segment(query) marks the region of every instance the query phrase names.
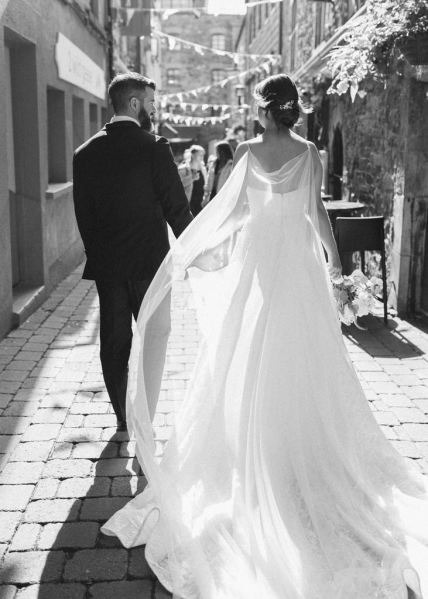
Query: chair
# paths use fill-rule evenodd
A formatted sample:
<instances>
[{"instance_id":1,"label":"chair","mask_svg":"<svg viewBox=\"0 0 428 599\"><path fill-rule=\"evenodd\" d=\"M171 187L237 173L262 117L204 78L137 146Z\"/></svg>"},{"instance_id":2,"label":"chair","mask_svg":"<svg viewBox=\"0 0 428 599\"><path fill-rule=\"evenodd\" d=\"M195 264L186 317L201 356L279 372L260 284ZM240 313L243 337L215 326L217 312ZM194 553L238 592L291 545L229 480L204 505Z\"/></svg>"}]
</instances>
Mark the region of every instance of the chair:
<instances>
[{"instance_id":1,"label":"chair","mask_svg":"<svg viewBox=\"0 0 428 599\"><path fill-rule=\"evenodd\" d=\"M373 216L371 217L337 217L335 225L335 235L338 249L342 262L344 274L350 274L351 264L343 264L343 254L347 252L359 251L361 258L361 269L364 273L365 267L365 251L375 250L380 251L383 287L384 323L387 324L387 295L386 272L385 244L384 237L384 216Z\"/></svg>"}]
</instances>

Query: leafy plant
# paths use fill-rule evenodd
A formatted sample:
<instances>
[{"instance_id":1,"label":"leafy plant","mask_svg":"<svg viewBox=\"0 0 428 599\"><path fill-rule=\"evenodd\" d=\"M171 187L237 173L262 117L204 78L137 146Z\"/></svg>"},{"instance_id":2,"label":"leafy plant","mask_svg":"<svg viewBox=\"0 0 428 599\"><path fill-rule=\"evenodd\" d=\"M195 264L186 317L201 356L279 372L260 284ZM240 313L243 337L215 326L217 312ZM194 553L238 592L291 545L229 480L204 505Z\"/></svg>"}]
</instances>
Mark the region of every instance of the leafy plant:
<instances>
[{"instance_id":1,"label":"leafy plant","mask_svg":"<svg viewBox=\"0 0 428 599\"><path fill-rule=\"evenodd\" d=\"M353 102L357 94L364 97L365 91L359 89L360 83L369 76L378 79L383 78L393 62L396 48L405 40L423 32L428 32L428 5L427 0L367 0L365 12L352 20L352 27L346 33L341 44L335 47L329 57L328 67L331 72L332 80L328 93L333 93L341 95L349 91Z\"/></svg>"}]
</instances>

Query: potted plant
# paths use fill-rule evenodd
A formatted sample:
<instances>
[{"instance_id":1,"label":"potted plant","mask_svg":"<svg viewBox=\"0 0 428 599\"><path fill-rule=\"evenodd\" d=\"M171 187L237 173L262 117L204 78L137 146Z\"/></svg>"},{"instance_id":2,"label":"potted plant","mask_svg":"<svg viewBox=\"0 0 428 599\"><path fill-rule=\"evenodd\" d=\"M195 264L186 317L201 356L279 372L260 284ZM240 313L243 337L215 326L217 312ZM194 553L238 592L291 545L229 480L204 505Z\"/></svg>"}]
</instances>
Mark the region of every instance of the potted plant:
<instances>
[{"instance_id":1,"label":"potted plant","mask_svg":"<svg viewBox=\"0 0 428 599\"><path fill-rule=\"evenodd\" d=\"M353 102L357 94L364 95L363 90L359 90L360 83L369 76L376 79L385 78L396 58L398 49L413 64L428 64L428 4L426 0L366 0L366 10L357 18L352 20L352 26L346 33L341 43L333 49L329 58L328 67L332 75L332 82L328 92L340 95L349 91Z\"/></svg>"}]
</instances>

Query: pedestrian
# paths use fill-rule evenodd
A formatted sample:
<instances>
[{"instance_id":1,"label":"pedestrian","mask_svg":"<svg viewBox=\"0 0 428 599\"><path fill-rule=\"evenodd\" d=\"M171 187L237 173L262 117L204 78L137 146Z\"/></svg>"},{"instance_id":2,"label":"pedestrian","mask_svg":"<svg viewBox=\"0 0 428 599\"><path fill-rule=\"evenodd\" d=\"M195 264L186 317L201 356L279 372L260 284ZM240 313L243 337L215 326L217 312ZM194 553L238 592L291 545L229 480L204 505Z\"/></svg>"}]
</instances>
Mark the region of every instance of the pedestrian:
<instances>
[{"instance_id":1,"label":"pedestrian","mask_svg":"<svg viewBox=\"0 0 428 599\"><path fill-rule=\"evenodd\" d=\"M223 188L186 231L164 261L150 289L132 354L138 365L146 337L145 322L156 310L179 274L188 276L186 300L199 317L191 338L200 344L197 359L161 461L147 415L144 374L141 368L134 394L130 398L138 455L142 458L148 486L105 524L102 531L117 534L126 547L146 543L145 559L166 588L177 598L194 599L421 599L428 584L428 485L417 465L410 464L385 437L372 412L345 345L332 289L332 280L340 279L342 266L328 216L321 198L322 164L315 146L292 131L302 112L296 85L287 75L277 74L258 83L254 93L263 134L240 145L235 153L235 168ZM178 323L184 322L180 304ZM182 379L171 388L176 394Z\"/></svg>"},{"instance_id":2,"label":"pedestrian","mask_svg":"<svg viewBox=\"0 0 428 599\"><path fill-rule=\"evenodd\" d=\"M111 82L108 89L115 115L99 132L75 151L73 162L74 202L77 222L87 257L83 279L95 280L100 302L100 355L104 380L120 429L126 429L126 399L128 364L132 338L132 317L137 318L141 303L152 279L169 249L166 222L170 225L175 235L179 236L193 218L167 139L149 133L155 112L155 82L137 73L130 72L116 76ZM164 343L169 331L169 310L166 299L163 337L158 337L159 343L147 354L148 367L155 371L165 351Z\"/></svg>"},{"instance_id":3,"label":"pedestrian","mask_svg":"<svg viewBox=\"0 0 428 599\"><path fill-rule=\"evenodd\" d=\"M221 189L230 175L232 170L233 162L233 155L231 147L227 141L220 141L215 145L216 153L216 158L212 163L209 170L202 207L204 207Z\"/></svg>"},{"instance_id":4,"label":"pedestrian","mask_svg":"<svg viewBox=\"0 0 428 599\"><path fill-rule=\"evenodd\" d=\"M190 205L190 210L195 217L201 210L205 187L207 180L207 170L204 163L205 149L201 146L195 145L190 148L191 154L191 165L193 180L193 184Z\"/></svg>"},{"instance_id":5,"label":"pedestrian","mask_svg":"<svg viewBox=\"0 0 428 599\"><path fill-rule=\"evenodd\" d=\"M193 185L193 181L192 172L190 166L191 156L190 151L190 147L183 151L183 157L181 161L178 165L178 171L185 193L188 200L190 204L190 202Z\"/></svg>"},{"instance_id":6,"label":"pedestrian","mask_svg":"<svg viewBox=\"0 0 428 599\"><path fill-rule=\"evenodd\" d=\"M189 201L192 214L195 216L201 211L204 194L204 190L207 178L207 171L204 162L205 151L203 147L199 145L192 145L189 149L185 151L184 159L178 170L187 196Z\"/></svg>"},{"instance_id":7,"label":"pedestrian","mask_svg":"<svg viewBox=\"0 0 428 599\"><path fill-rule=\"evenodd\" d=\"M239 144L246 140L246 129L243 125L239 124L234 126L230 132L226 137L226 141L228 142L231 147L234 153Z\"/></svg>"}]
</instances>

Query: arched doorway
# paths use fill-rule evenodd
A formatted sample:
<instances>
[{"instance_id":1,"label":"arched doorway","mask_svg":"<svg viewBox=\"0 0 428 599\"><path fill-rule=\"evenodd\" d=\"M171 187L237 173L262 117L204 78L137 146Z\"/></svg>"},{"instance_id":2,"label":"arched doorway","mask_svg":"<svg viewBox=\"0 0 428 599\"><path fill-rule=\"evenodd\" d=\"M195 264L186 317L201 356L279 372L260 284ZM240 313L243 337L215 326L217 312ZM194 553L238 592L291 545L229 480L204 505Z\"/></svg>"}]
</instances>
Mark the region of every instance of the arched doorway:
<instances>
[{"instance_id":1,"label":"arched doorway","mask_svg":"<svg viewBox=\"0 0 428 599\"><path fill-rule=\"evenodd\" d=\"M331 175L333 200L341 200L342 197L343 162L344 164L343 155L343 142L341 130L338 126L334 131L332 153L332 171Z\"/></svg>"}]
</instances>

